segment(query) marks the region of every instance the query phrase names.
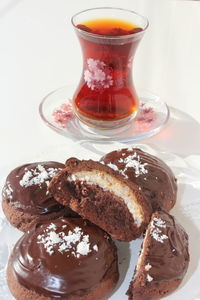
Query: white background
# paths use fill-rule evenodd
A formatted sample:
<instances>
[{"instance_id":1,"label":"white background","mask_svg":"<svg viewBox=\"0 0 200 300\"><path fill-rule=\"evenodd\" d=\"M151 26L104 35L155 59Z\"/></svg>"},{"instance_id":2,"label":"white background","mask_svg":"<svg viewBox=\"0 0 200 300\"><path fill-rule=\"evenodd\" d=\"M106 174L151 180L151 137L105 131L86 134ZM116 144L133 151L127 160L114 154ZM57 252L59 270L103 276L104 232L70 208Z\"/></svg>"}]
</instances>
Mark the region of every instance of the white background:
<instances>
[{"instance_id":1,"label":"white background","mask_svg":"<svg viewBox=\"0 0 200 300\"><path fill-rule=\"evenodd\" d=\"M55 153L63 152L77 154L76 148L70 140L53 132L42 123L38 113L38 106L42 98L51 91L67 84L78 83L82 64L81 51L70 21L72 15L81 10L93 7L104 6L120 7L135 10L149 18L150 26L139 47L136 54L134 69L134 79L136 88L142 87L159 95L167 104L185 112L200 122L200 1L168 0L69 0L0 0L0 178L3 182L6 175L4 171L26 162L42 153L42 157L49 159L51 153L57 157ZM152 142L154 146L165 145L166 149L188 156L192 159L194 167L199 163L199 157L189 155L194 154L200 154L200 125L190 120L181 121L182 115L173 122L166 131L148 141ZM196 231L187 226L190 234L191 245L194 245L192 254L193 262L190 266L192 271L196 268L199 250ZM199 292L194 289L198 288L199 276L195 276L188 284L189 288L195 295L194 299L199 299ZM199 189L196 194L188 193L187 198L189 204L197 203L193 210L196 210L198 219L199 195ZM199 182L195 172L191 170L196 181L196 186L199 187ZM187 206L183 208L187 213L191 213ZM176 134L172 134L177 126ZM184 225L185 219L180 219ZM195 187L193 183L188 186ZM187 176L190 180L191 173ZM177 299L175 295L171 299Z\"/></svg>"},{"instance_id":2,"label":"white background","mask_svg":"<svg viewBox=\"0 0 200 300\"><path fill-rule=\"evenodd\" d=\"M175 107L193 116L196 120L200 121L200 5L200 1L152 0L70 0L0 0L0 112L0 131L1 165L7 164L8 161L38 151L41 147L55 145L63 142L65 138L56 134L43 125L38 114L38 104L47 93L64 85L79 82L82 65L81 51L70 21L72 15L81 10L88 8L102 6L109 6L120 7L135 10L149 18L150 26L139 47L136 54L134 69L134 79L136 88L142 87L157 94L171 106Z\"/></svg>"}]
</instances>

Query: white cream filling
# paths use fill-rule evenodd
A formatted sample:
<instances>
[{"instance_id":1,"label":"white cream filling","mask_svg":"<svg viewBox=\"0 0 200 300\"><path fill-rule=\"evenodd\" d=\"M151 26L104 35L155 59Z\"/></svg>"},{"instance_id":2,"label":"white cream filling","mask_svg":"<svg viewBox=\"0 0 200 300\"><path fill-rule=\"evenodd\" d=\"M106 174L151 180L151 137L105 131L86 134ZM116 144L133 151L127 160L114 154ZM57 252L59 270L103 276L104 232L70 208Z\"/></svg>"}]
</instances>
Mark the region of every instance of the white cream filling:
<instances>
[{"instance_id":1,"label":"white cream filling","mask_svg":"<svg viewBox=\"0 0 200 300\"><path fill-rule=\"evenodd\" d=\"M96 170L92 170L94 171L81 171L68 176L67 180L71 182L74 181L78 180L79 181L83 181L90 185L97 185L104 190L112 193L116 196L121 198L123 200L134 219L134 222L138 228L141 224L143 220L143 215L141 212L141 208L137 201L136 197L131 189L123 183L117 179L104 172Z\"/></svg>"}]
</instances>

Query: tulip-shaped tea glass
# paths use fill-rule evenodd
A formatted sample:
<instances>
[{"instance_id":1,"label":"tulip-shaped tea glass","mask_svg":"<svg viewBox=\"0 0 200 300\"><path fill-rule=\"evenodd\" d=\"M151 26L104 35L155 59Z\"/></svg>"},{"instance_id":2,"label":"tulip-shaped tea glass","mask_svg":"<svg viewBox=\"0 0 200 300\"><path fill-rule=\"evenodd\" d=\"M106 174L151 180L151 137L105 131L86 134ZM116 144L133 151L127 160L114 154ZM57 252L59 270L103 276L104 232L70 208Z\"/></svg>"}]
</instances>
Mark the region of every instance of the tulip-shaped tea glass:
<instances>
[{"instance_id":1,"label":"tulip-shaped tea glass","mask_svg":"<svg viewBox=\"0 0 200 300\"><path fill-rule=\"evenodd\" d=\"M40 106L40 113L44 121L54 129L62 134L75 137L79 139L102 140L116 140L125 141L136 140L153 135L161 129L168 119L169 115L169 111L165 103L161 101L156 95L150 95L146 92L138 93L134 86L132 75L134 63L134 56L138 45L148 27L148 21L146 17L140 15L135 12L123 9L111 8L99 8L89 9L76 14L72 18L72 23L79 40L81 46L83 59L83 68L79 84L72 88L68 87L55 91L45 97Z\"/></svg>"},{"instance_id":2,"label":"tulip-shaped tea glass","mask_svg":"<svg viewBox=\"0 0 200 300\"><path fill-rule=\"evenodd\" d=\"M73 105L74 111L78 118L83 122L94 127L105 129L109 129L119 127L124 125L137 115L139 104L139 100L133 84L132 75L132 69L134 56L136 49L148 26L148 20L134 12L122 9L110 8L98 8L86 10L77 14L71 19L80 42L83 54L83 70L81 79L78 87L73 97Z\"/></svg>"}]
</instances>

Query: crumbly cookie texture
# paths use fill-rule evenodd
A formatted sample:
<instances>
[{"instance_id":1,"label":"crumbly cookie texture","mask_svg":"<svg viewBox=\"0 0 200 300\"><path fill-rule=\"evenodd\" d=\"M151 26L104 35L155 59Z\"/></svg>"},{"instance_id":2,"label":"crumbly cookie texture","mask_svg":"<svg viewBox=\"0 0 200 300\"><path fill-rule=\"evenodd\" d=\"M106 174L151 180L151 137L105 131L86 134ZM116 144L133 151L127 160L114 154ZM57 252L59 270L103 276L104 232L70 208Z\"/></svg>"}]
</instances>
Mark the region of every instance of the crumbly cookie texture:
<instances>
[{"instance_id":1,"label":"crumbly cookie texture","mask_svg":"<svg viewBox=\"0 0 200 300\"><path fill-rule=\"evenodd\" d=\"M120 175L109 167L97 162L91 160L85 161L78 161L71 158L66 164L66 168L62 170L54 177L49 186L50 193L55 197L57 201L63 205L67 205L73 210L83 217L89 220L103 229L113 237L120 240L127 241L133 240L141 235L149 221L151 212L151 207L143 195L138 189L136 185Z\"/></svg>"}]
</instances>

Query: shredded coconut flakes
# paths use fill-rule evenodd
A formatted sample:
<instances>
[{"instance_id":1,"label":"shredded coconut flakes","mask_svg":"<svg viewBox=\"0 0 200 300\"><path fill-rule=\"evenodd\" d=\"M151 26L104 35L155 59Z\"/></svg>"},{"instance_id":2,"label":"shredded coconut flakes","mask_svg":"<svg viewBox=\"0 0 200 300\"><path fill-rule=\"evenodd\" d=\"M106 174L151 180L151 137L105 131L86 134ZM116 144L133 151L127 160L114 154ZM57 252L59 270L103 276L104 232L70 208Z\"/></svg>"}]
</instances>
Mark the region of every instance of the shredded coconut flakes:
<instances>
[{"instance_id":1,"label":"shredded coconut flakes","mask_svg":"<svg viewBox=\"0 0 200 300\"><path fill-rule=\"evenodd\" d=\"M93 251L94 249L97 253L98 251L98 247L99 246L95 245L93 247Z\"/></svg>"},{"instance_id":2,"label":"shredded coconut flakes","mask_svg":"<svg viewBox=\"0 0 200 300\"><path fill-rule=\"evenodd\" d=\"M59 170L62 170L59 168L51 168L45 169L44 166L43 166L39 164L34 168L29 170L26 168L25 167L25 172L23 177L20 181L19 183L21 186L26 188L30 186L36 185L40 185L45 182L48 187L49 182L56 174Z\"/></svg>"},{"instance_id":3,"label":"shredded coconut flakes","mask_svg":"<svg viewBox=\"0 0 200 300\"><path fill-rule=\"evenodd\" d=\"M126 176L126 170L127 172L128 168L133 168L135 173L136 178L137 177L143 174L147 174L148 172L148 170L144 167L149 164L145 163L142 163L139 154L138 156L136 152L135 151L133 155L128 155L128 156L124 158L120 158L118 161L119 163L123 163L125 166L123 170L120 170L117 165L114 164L110 162L106 165L108 166L114 170L117 171L126 178L128 178L127 174ZM126 153L122 153L122 156L126 155L124 154ZM128 151L132 151L132 147L131 149ZM145 178L144 178L145 180L147 179Z\"/></svg>"},{"instance_id":4,"label":"shredded coconut flakes","mask_svg":"<svg viewBox=\"0 0 200 300\"><path fill-rule=\"evenodd\" d=\"M164 221L160 218L155 218L153 219L155 226L163 228L166 228L166 224L165 221Z\"/></svg>"},{"instance_id":5,"label":"shredded coconut flakes","mask_svg":"<svg viewBox=\"0 0 200 300\"><path fill-rule=\"evenodd\" d=\"M92 249L97 252L98 250L98 246L96 245L91 246L90 242L89 241L89 235L85 235L81 229L82 228L76 227L75 227L73 231L69 230L67 234L64 232L55 233L57 228L55 224L51 223L47 228L46 233L42 234L43 235L38 235L37 239L39 244L43 244L47 252L51 255L55 252L56 248L61 253L67 252L70 250L73 256L79 259L80 255L88 255L92 250ZM62 228L66 228L68 226L63 224Z\"/></svg>"},{"instance_id":6,"label":"shredded coconut flakes","mask_svg":"<svg viewBox=\"0 0 200 300\"><path fill-rule=\"evenodd\" d=\"M149 263L145 265L145 271L149 271L152 267Z\"/></svg>"},{"instance_id":7,"label":"shredded coconut flakes","mask_svg":"<svg viewBox=\"0 0 200 300\"><path fill-rule=\"evenodd\" d=\"M152 278L148 273L147 276L147 281L150 282L153 280L153 276Z\"/></svg>"},{"instance_id":8,"label":"shredded coconut flakes","mask_svg":"<svg viewBox=\"0 0 200 300\"><path fill-rule=\"evenodd\" d=\"M108 163L107 166L108 166L114 170L117 171L119 171L118 167L114 164L110 163Z\"/></svg>"},{"instance_id":9,"label":"shredded coconut flakes","mask_svg":"<svg viewBox=\"0 0 200 300\"><path fill-rule=\"evenodd\" d=\"M125 168L123 172L126 172L128 168L133 168L135 172L136 177L140 176L140 175L148 173L148 170L144 167L149 164L145 163L142 163L139 154L138 156L136 152L135 151L133 155L129 155L125 158L121 158L117 161L119 161L119 163L123 163L125 164Z\"/></svg>"},{"instance_id":10,"label":"shredded coconut flakes","mask_svg":"<svg viewBox=\"0 0 200 300\"><path fill-rule=\"evenodd\" d=\"M163 243L165 239L168 239L168 236L162 233L161 227L162 228L166 228L166 224L162 219L158 218L153 218L152 222L151 223L151 236L157 241L161 243Z\"/></svg>"},{"instance_id":11,"label":"shredded coconut flakes","mask_svg":"<svg viewBox=\"0 0 200 300\"><path fill-rule=\"evenodd\" d=\"M8 197L8 199L12 199L13 195L13 190L9 181L8 183L7 181L6 185L3 190L3 195L4 197Z\"/></svg>"}]
</instances>

